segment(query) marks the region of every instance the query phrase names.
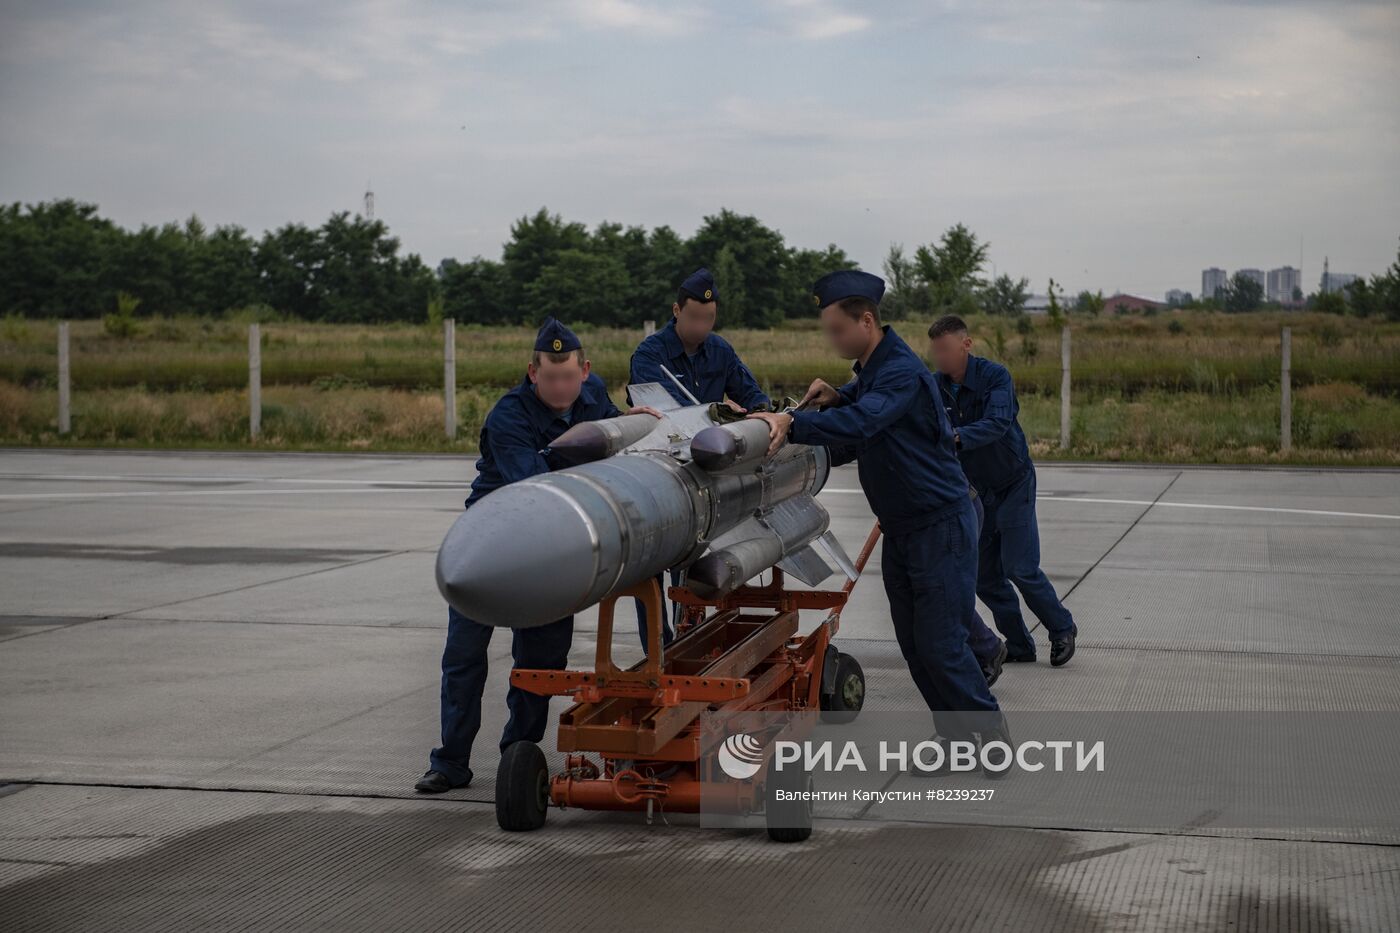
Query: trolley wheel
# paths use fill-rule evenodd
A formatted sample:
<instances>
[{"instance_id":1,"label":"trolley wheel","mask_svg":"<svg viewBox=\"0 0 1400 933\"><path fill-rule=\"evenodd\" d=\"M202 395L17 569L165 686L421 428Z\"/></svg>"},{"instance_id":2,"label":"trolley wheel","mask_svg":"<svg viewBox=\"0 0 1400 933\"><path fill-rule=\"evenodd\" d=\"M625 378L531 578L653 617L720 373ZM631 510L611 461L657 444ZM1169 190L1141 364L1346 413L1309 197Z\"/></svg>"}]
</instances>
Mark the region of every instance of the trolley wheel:
<instances>
[{"instance_id":1,"label":"trolley wheel","mask_svg":"<svg viewBox=\"0 0 1400 933\"><path fill-rule=\"evenodd\" d=\"M833 689L830 694L823 694L820 698L821 718L823 722L837 724L848 723L854 720L863 706L865 694L865 680L862 668L854 657L841 652L837 657L837 663Z\"/></svg>"},{"instance_id":2,"label":"trolley wheel","mask_svg":"<svg viewBox=\"0 0 1400 933\"><path fill-rule=\"evenodd\" d=\"M509 746L502 755L497 772L495 795L496 814L499 826L505 831L528 831L541 828L545 824L549 799L550 782L547 763L543 752L535 742L519 741Z\"/></svg>"},{"instance_id":3,"label":"trolley wheel","mask_svg":"<svg viewBox=\"0 0 1400 933\"><path fill-rule=\"evenodd\" d=\"M810 772L792 765L782 770L775 768L775 759L770 759L767 770L765 801L765 818L769 836L774 841L782 843L793 843L805 841L812 834L812 813L813 805L811 799L779 800L777 791L810 793L813 789L813 780Z\"/></svg>"}]
</instances>

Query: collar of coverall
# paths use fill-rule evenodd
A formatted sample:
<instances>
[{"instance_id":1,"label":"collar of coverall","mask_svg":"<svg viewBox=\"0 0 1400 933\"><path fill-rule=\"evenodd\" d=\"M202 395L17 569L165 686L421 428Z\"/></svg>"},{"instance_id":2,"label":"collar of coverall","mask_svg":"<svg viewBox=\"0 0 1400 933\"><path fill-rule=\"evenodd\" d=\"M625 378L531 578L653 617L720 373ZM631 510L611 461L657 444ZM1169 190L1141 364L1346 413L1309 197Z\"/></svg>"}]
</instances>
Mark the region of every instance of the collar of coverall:
<instances>
[{"instance_id":1,"label":"collar of coverall","mask_svg":"<svg viewBox=\"0 0 1400 933\"><path fill-rule=\"evenodd\" d=\"M896 343L902 343L902 340L890 325L882 325L883 337L864 365L857 361L852 367L858 379L867 383L874 377L880 366L890 355L894 351Z\"/></svg>"},{"instance_id":2,"label":"collar of coverall","mask_svg":"<svg viewBox=\"0 0 1400 933\"><path fill-rule=\"evenodd\" d=\"M969 353L966 369L962 380L957 385L975 392L980 386L981 382L980 377L984 359ZM946 373L938 372L938 378L948 386L954 385L951 379Z\"/></svg>"}]
</instances>

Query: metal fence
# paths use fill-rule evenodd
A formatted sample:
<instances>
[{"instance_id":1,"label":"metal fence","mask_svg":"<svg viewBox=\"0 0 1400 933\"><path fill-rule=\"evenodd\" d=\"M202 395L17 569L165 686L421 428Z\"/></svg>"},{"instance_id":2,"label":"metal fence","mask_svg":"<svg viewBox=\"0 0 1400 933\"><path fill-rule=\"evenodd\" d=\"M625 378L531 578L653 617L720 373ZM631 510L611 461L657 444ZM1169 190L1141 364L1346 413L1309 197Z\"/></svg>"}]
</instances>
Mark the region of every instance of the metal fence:
<instances>
[{"instance_id":1,"label":"metal fence","mask_svg":"<svg viewBox=\"0 0 1400 933\"><path fill-rule=\"evenodd\" d=\"M457 432L455 320L447 319L443 326L443 361L444 426L447 439L455 439ZM1280 382L1280 452L1288 454L1292 446L1291 327L1282 327L1280 344L1281 375ZM257 439L261 426L261 342L260 325L249 324L248 341L248 385L250 438ZM68 434L71 430L71 371L69 345L69 321L58 323L58 434ZM1072 377L1071 327L1064 326L1061 337L1060 434L1059 447L1068 450L1071 442L1071 399ZM646 334L654 332L655 322L647 322Z\"/></svg>"}]
</instances>

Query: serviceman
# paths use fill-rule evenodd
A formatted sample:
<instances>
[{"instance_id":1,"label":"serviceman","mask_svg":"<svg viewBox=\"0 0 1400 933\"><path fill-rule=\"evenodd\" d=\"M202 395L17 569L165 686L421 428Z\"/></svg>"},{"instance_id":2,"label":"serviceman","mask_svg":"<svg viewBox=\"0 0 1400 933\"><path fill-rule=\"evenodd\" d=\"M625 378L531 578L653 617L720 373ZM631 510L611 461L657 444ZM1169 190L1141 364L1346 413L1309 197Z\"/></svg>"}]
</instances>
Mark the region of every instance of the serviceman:
<instances>
[{"instance_id":1,"label":"serviceman","mask_svg":"<svg viewBox=\"0 0 1400 933\"><path fill-rule=\"evenodd\" d=\"M823 410L751 414L768 422L771 453L786 440L831 447L833 462L856 456L860 483L883 531L882 569L896 638L917 687L934 716L939 734L944 740L970 740L976 732L984 742L1006 738L1005 723L969 642L969 620L975 613L977 521L966 478L958 464L949 423L933 376L918 356L888 325L881 326L878 305L884 291L884 281L869 273L854 270L829 273L814 285L814 303L819 307L822 327L834 349L844 358L856 360L854 379L838 389L817 379L802 400Z\"/></svg>"},{"instance_id":2,"label":"serviceman","mask_svg":"<svg viewBox=\"0 0 1400 933\"><path fill-rule=\"evenodd\" d=\"M977 594L992 612L995 625L1007 641L1007 662L1035 662L1036 648L1024 620L1013 583L1049 635L1051 666L1061 667L1074 656L1077 627L1040 566L1040 548L1035 506L1036 474L1017 415L1019 410L1012 379L1006 367L971 354L972 342L963 319L948 314L933 323L928 331L941 397L954 426L958 456L966 476L981 495L985 515L979 546Z\"/></svg>"},{"instance_id":3,"label":"serviceman","mask_svg":"<svg viewBox=\"0 0 1400 933\"><path fill-rule=\"evenodd\" d=\"M631 356L629 385L660 383L681 405L723 403L738 413L769 407L770 401L731 345L714 331L717 320L719 294L711 273L704 267L689 275L680 285L671 318L662 329L644 339ZM674 635L673 624L679 621L680 607L673 606L672 617L663 628L663 641L669 645ZM663 367L682 381L684 391L663 371ZM679 584L682 574L673 571L671 578L673 584Z\"/></svg>"},{"instance_id":4,"label":"serviceman","mask_svg":"<svg viewBox=\"0 0 1400 933\"><path fill-rule=\"evenodd\" d=\"M662 366L676 376L699 403L726 403L738 413L769 407L770 401L729 343L714 332L720 295L709 271L702 267L683 281L672 309L672 317L662 329L644 339L631 358L629 383L633 385L656 382L664 386L680 404L694 403L663 371Z\"/></svg>"},{"instance_id":5,"label":"serviceman","mask_svg":"<svg viewBox=\"0 0 1400 933\"><path fill-rule=\"evenodd\" d=\"M545 448L573 424L618 416L623 413L612 403L602 380L594 374L575 333L551 317L540 328L525 379L498 401L486 418L480 436L480 460L466 505L467 509L501 486L563 466ZM469 785L474 774L469 766L470 752L481 722L481 703L488 670L488 648L494 628L468 619L449 606L448 632L442 662L441 701L441 745L430 753L430 767L414 787L421 793L437 793ZM572 638L573 616L537 628L511 630L514 667L562 670L566 665ZM499 745L502 750L518 740L540 741L546 731L549 699L511 686L506 697L510 715ZM652 408L632 408L628 414L644 412L660 417Z\"/></svg>"}]
</instances>

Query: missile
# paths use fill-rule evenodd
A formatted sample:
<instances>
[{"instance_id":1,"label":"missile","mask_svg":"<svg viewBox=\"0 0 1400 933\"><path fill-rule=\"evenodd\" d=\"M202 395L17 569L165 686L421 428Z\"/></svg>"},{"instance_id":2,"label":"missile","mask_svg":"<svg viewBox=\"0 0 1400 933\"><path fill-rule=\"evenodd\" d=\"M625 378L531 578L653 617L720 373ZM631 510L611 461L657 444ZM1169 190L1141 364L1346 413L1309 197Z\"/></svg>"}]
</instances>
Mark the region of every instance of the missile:
<instances>
[{"instance_id":1,"label":"missile","mask_svg":"<svg viewBox=\"0 0 1400 933\"><path fill-rule=\"evenodd\" d=\"M635 414L575 424L549 445L549 449L555 452L562 460L571 466L601 460L616 454L640 441L658 427L659 421L651 414Z\"/></svg>"},{"instance_id":2,"label":"missile","mask_svg":"<svg viewBox=\"0 0 1400 933\"><path fill-rule=\"evenodd\" d=\"M754 555L749 548L717 558L731 576L745 572L798 540L802 534L778 535L777 548L762 529L747 533L747 526L789 500L801 499L826 517L812 498L828 480L829 460L825 448L789 444L757 468L744 472L710 473L694 461L665 450L631 450L519 481L496 490L460 515L446 534L436 560L436 584L447 602L468 618L494 627L531 628L561 619L670 568L691 565L722 535L740 528L745 537L769 538ZM590 454L619 444L628 431L606 425L617 418L588 424L603 426L600 434L589 433ZM683 423L692 409L675 412Z\"/></svg>"},{"instance_id":3,"label":"missile","mask_svg":"<svg viewBox=\"0 0 1400 933\"><path fill-rule=\"evenodd\" d=\"M823 535L829 526L829 515L812 500L804 498L785 500L766 516L745 529L746 537L730 542L716 542L715 548L697 560L687 571L687 585L701 598L712 599L727 594Z\"/></svg>"},{"instance_id":4,"label":"missile","mask_svg":"<svg viewBox=\"0 0 1400 933\"><path fill-rule=\"evenodd\" d=\"M699 431L692 440L690 447L692 457L699 466L709 472L718 472L729 469L749 467L762 461L767 451L769 436L766 423L760 420L747 419L728 424L712 426Z\"/></svg>"}]
</instances>

